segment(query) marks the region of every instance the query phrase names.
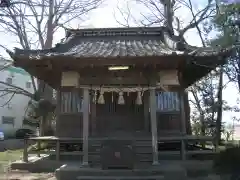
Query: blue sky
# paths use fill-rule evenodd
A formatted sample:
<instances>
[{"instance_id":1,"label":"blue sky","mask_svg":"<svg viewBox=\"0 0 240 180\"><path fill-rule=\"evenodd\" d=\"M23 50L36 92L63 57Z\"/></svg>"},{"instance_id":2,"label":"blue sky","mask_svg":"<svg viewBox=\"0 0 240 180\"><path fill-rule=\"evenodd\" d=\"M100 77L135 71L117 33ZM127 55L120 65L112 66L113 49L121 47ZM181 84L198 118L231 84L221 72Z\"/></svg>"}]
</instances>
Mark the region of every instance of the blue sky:
<instances>
[{"instance_id":1,"label":"blue sky","mask_svg":"<svg viewBox=\"0 0 240 180\"><path fill-rule=\"evenodd\" d=\"M120 26L116 21L114 14L114 9L116 17L119 21L123 20L119 13L117 13L116 5L118 5L124 9L127 5L123 3L123 0L119 1L115 0L106 0L104 4L99 8L95 10L90 13L87 20L83 22L78 20L79 21L73 21L69 26L73 28L86 28L90 27L93 28L116 27ZM16 38L10 35L6 32L2 32L0 28L0 35L1 39L0 43L10 49L20 46L16 42ZM229 84L224 93L224 98L231 104L235 104L238 97L237 90L233 84ZM187 33L185 37L188 43L192 45L201 46L201 42L196 30L192 30ZM183 26L187 25L191 19L191 15L188 9L184 8L180 8L176 13L177 16L180 17L183 22ZM138 4L131 3L130 6L135 8L131 8L131 13L133 13L136 18L140 17L140 12L144 10L146 12L146 8ZM196 9L202 9L208 0L193 0L193 4ZM59 42L65 35L63 30L59 30L55 35L55 40L54 38L55 43ZM234 114L230 113L224 113L224 120L230 122L231 118ZM8 56L1 47L0 52L3 56ZM134 25L133 21L130 25Z\"/></svg>"}]
</instances>

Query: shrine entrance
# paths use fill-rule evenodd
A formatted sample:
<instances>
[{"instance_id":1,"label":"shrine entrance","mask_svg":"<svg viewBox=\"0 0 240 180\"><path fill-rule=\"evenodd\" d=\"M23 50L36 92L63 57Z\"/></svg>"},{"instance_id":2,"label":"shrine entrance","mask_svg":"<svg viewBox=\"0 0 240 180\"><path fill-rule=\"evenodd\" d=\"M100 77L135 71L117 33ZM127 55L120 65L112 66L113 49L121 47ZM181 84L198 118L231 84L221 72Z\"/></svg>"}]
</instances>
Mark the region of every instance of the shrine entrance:
<instances>
[{"instance_id":1,"label":"shrine entrance","mask_svg":"<svg viewBox=\"0 0 240 180\"><path fill-rule=\"evenodd\" d=\"M99 134L103 136L108 136L112 134L113 135L119 132L128 133L133 133L137 131L142 131L144 128L144 104L141 99L140 102L136 103L138 95L138 92L123 92L119 93L115 92L105 92L104 95L104 102L96 104L96 122L97 128L96 128Z\"/></svg>"}]
</instances>

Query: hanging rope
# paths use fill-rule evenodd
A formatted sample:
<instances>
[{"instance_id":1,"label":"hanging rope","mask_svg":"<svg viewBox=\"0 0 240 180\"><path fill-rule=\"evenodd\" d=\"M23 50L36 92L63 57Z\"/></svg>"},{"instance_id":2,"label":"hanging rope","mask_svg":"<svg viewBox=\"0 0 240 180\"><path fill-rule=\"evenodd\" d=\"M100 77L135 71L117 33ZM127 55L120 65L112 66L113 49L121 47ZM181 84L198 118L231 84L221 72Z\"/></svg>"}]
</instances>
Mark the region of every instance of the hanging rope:
<instances>
[{"instance_id":1,"label":"hanging rope","mask_svg":"<svg viewBox=\"0 0 240 180\"><path fill-rule=\"evenodd\" d=\"M138 105L142 105L142 92L140 91L138 91L137 94L136 102L134 102Z\"/></svg>"},{"instance_id":2,"label":"hanging rope","mask_svg":"<svg viewBox=\"0 0 240 180\"><path fill-rule=\"evenodd\" d=\"M104 95L104 90L102 88L100 91L100 95L98 100L98 104L105 104Z\"/></svg>"},{"instance_id":3,"label":"hanging rope","mask_svg":"<svg viewBox=\"0 0 240 180\"><path fill-rule=\"evenodd\" d=\"M125 103L125 101L123 96L123 92L121 92L123 91L119 92L118 103L120 105L126 104Z\"/></svg>"}]
</instances>

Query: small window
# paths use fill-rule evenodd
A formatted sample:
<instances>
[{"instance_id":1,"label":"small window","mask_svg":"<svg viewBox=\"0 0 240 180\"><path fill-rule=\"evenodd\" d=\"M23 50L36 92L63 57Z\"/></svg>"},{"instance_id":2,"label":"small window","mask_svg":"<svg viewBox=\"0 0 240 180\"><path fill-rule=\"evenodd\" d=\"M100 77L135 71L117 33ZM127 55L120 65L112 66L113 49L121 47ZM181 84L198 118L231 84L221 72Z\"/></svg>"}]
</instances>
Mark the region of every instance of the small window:
<instances>
[{"instance_id":1,"label":"small window","mask_svg":"<svg viewBox=\"0 0 240 180\"><path fill-rule=\"evenodd\" d=\"M7 85L8 84L12 84L13 79L10 77L9 76L6 80Z\"/></svg>"},{"instance_id":2,"label":"small window","mask_svg":"<svg viewBox=\"0 0 240 180\"><path fill-rule=\"evenodd\" d=\"M2 116L2 124L10 124L14 126L15 117L6 116Z\"/></svg>"},{"instance_id":3,"label":"small window","mask_svg":"<svg viewBox=\"0 0 240 180\"><path fill-rule=\"evenodd\" d=\"M176 111L180 111L180 106L179 102L178 93L176 92L157 92L157 107L159 111L163 112Z\"/></svg>"},{"instance_id":4,"label":"small window","mask_svg":"<svg viewBox=\"0 0 240 180\"><path fill-rule=\"evenodd\" d=\"M26 82L26 88L31 88L31 82Z\"/></svg>"}]
</instances>

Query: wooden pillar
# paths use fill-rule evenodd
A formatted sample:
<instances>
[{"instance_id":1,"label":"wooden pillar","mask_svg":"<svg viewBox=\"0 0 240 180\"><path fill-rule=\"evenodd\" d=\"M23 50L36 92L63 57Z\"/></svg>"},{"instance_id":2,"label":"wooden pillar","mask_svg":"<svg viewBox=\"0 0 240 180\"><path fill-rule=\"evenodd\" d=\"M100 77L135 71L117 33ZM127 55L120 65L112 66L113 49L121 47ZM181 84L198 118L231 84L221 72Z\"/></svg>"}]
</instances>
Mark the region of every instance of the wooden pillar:
<instances>
[{"instance_id":1,"label":"wooden pillar","mask_svg":"<svg viewBox=\"0 0 240 180\"><path fill-rule=\"evenodd\" d=\"M41 145L41 141L37 140L37 156L40 157Z\"/></svg>"},{"instance_id":2,"label":"wooden pillar","mask_svg":"<svg viewBox=\"0 0 240 180\"><path fill-rule=\"evenodd\" d=\"M156 106L156 94L155 89L150 89L150 96L149 100L150 110L151 128L152 138L153 157L153 165L157 165L158 163L158 148L157 131L157 123L156 108L157 104Z\"/></svg>"},{"instance_id":3,"label":"wooden pillar","mask_svg":"<svg viewBox=\"0 0 240 180\"><path fill-rule=\"evenodd\" d=\"M91 131L92 129L91 135L95 135L96 133L96 122L97 124L96 119L96 103L92 101L92 100L91 98L92 103L91 101Z\"/></svg>"},{"instance_id":4,"label":"wooden pillar","mask_svg":"<svg viewBox=\"0 0 240 180\"><path fill-rule=\"evenodd\" d=\"M89 104L90 100L89 95L89 90L85 88L83 90L83 165L88 165L88 143L89 127Z\"/></svg>"},{"instance_id":5,"label":"wooden pillar","mask_svg":"<svg viewBox=\"0 0 240 180\"><path fill-rule=\"evenodd\" d=\"M60 132L58 131L62 131L61 130L59 126L60 122L59 124L61 109L62 111L62 107L61 94L60 90L57 91L56 100L56 123L55 132L55 136L59 136Z\"/></svg>"},{"instance_id":6,"label":"wooden pillar","mask_svg":"<svg viewBox=\"0 0 240 180\"><path fill-rule=\"evenodd\" d=\"M181 131L183 135L183 139L181 141L181 156L182 160L185 160L186 158L186 141L184 139L186 138L184 138L186 135L186 118L185 111L184 96L184 90L181 90L179 94L180 96L180 101L181 117Z\"/></svg>"},{"instance_id":7,"label":"wooden pillar","mask_svg":"<svg viewBox=\"0 0 240 180\"><path fill-rule=\"evenodd\" d=\"M25 137L24 141L24 145L23 156L23 160L24 162L28 162L28 151L27 153L28 145L28 141Z\"/></svg>"},{"instance_id":8,"label":"wooden pillar","mask_svg":"<svg viewBox=\"0 0 240 180\"><path fill-rule=\"evenodd\" d=\"M60 159L60 142L58 139L56 142L56 160L59 161Z\"/></svg>"},{"instance_id":9,"label":"wooden pillar","mask_svg":"<svg viewBox=\"0 0 240 180\"><path fill-rule=\"evenodd\" d=\"M143 98L144 112L144 128L145 132L147 132L148 134L149 130L149 92L147 91L145 91Z\"/></svg>"}]
</instances>

